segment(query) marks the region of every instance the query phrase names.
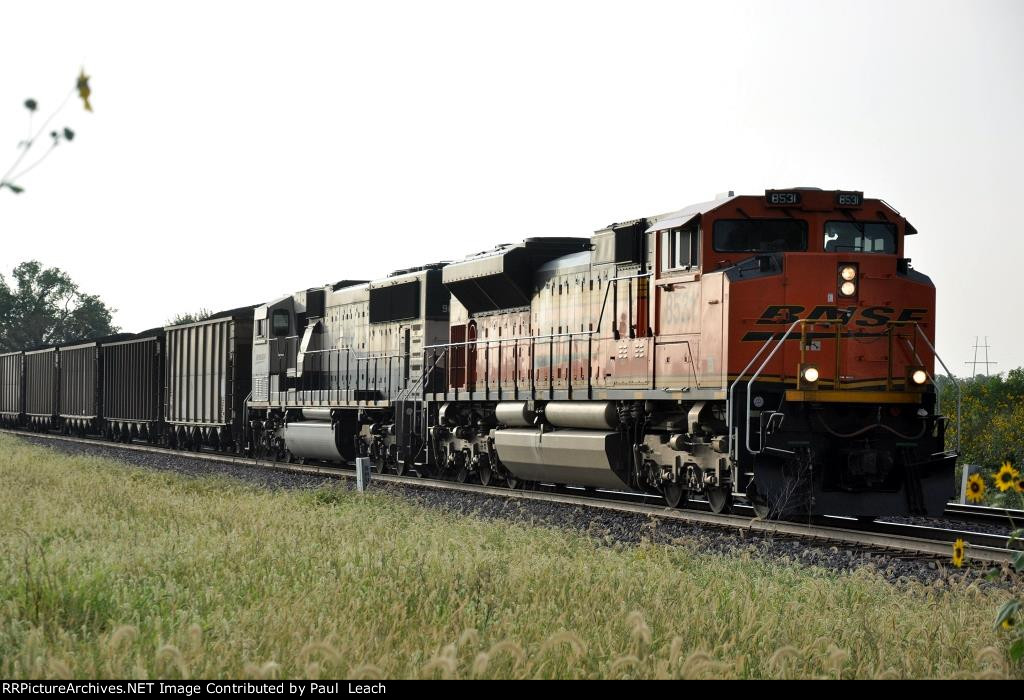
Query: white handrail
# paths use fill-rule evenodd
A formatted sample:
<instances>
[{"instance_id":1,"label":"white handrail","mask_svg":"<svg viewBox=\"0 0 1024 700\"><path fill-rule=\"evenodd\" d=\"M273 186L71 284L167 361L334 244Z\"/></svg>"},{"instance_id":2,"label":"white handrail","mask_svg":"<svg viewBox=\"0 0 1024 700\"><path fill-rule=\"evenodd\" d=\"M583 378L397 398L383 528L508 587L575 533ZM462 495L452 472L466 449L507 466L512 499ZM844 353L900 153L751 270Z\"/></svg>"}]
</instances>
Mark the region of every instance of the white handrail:
<instances>
[{"instance_id":1,"label":"white handrail","mask_svg":"<svg viewBox=\"0 0 1024 700\"><path fill-rule=\"evenodd\" d=\"M758 450L754 451L751 447L750 443L751 395L750 387L760 375L777 352L783 345L796 326L802 323L813 322L808 319L796 319L777 342L775 347L761 365L748 382L746 388L746 413L745 436L745 445L749 453L754 454L760 454L764 450L759 446Z\"/></svg>"},{"instance_id":2,"label":"white handrail","mask_svg":"<svg viewBox=\"0 0 1024 700\"><path fill-rule=\"evenodd\" d=\"M775 337L769 337L736 378L729 388L727 397L726 414L726 419L728 435L728 442L727 453L731 459L736 459L739 457L734 454L733 446L733 433L732 408L734 404L733 400L735 388L742 378L758 358L773 341Z\"/></svg>"},{"instance_id":3,"label":"white handrail","mask_svg":"<svg viewBox=\"0 0 1024 700\"><path fill-rule=\"evenodd\" d=\"M937 352L934 346L928 339L919 325L915 323L915 327L935 357L946 372L948 377L953 383L957 390L957 421L956 444L956 451L959 455L961 447L960 435L961 431L961 403L962 391L961 386ZM938 387L936 387L936 398L938 402Z\"/></svg>"}]
</instances>

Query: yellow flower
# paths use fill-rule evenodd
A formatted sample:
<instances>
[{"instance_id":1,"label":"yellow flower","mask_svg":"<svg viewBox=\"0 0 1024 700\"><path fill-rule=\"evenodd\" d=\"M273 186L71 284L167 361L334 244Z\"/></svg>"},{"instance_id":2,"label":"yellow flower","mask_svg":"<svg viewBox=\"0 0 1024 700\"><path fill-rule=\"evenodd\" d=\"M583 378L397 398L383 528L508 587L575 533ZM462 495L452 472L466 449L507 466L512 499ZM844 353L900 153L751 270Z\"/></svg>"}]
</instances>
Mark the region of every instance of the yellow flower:
<instances>
[{"instance_id":1,"label":"yellow flower","mask_svg":"<svg viewBox=\"0 0 1024 700\"><path fill-rule=\"evenodd\" d=\"M1003 629L1008 630L1012 629L1015 624L1014 618L1012 615L1002 621L1001 625Z\"/></svg>"},{"instance_id":2,"label":"yellow flower","mask_svg":"<svg viewBox=\"0 0 1024 700\"><path fill-rule=\"evenodd\" d=\"M959 568L963 565L965 558L965 544L963 538L958 538L953 545L953 552L952 561L953 565Z\"/></svg>"},{"instance_id":3,"label":"yellow flower","mask_svg":"<svg viewBox=\"0 0 1024 700\"><path fill-rule=\"evenodd\" d=\"M975 503L979 503L983 500L986 487L984 480L979 474L973 474L968 478L967 492L966 496L968 501Z\"/></svg>"},{"instance_id":4,"label":"yellow flower","mask_svg":"<svg viewBox=\"0 0 1024 700\"><path fill-rule=\"evenodd\" d=\"M1009 461L1005 461L996 475L995 482L1000 491L1004 492L1011 488L1015 488L1015 481L1019 475L1018 471L1012 468Z\"/></svg>"}]
</instances>

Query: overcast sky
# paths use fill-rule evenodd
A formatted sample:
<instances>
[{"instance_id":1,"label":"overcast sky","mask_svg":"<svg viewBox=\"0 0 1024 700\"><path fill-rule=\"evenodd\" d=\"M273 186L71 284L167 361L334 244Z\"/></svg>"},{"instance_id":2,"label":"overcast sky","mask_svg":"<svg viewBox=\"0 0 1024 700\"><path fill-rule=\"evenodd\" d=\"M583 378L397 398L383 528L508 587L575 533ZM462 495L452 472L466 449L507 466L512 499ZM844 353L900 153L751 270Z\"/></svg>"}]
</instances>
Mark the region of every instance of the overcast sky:
<instances>
[{"instance_id":1,"label":"overcast sky","mask_svg":"<svg viewBox=\"0 0 1024 700\"><path fill-rule=\"evenodd\" d=\"M83 287L118 309L115 321L127 331L153 327L180 312L257 303L297 289L346 278L375 278L395 269L463 255L529 236L585 235L611 222L669 211L731 189L745 195L791 186L857 189L891 203L921 231L906 246L915 266L938 286L938 350L959 374L967 373L975 336L988 336L997 370L1024 365L1024 229L1024 2L529 2L345 2L4 3L0 24L0 174L28 127L22 100L36 98L44 115L65 97L81 65L92 76L93 114L71 100L53 124L74 128L77 137L22 180L23 195L0 192L0 272L31 257L67 270Z\"/></svg>"}]
</instances>

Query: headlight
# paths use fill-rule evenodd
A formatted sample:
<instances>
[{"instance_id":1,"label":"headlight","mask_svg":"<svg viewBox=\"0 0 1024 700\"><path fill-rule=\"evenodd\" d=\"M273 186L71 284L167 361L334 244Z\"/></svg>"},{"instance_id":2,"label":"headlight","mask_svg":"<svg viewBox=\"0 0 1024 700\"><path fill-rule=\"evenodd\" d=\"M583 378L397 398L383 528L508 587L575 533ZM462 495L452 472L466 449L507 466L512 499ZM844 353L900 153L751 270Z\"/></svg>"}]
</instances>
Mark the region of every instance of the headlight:
<instances>
[{"instance_id":1,"label":"headlight","mask_svg":"<svg viewBox=\"0 0 1024 700\"><path fill-rule=\"evenodd\" d=\"M856 279L857 274L857 270L855 267L847 265L849 266L843 266L840 271L841 278L846 281L851 282Z\"/></svg>"},{"instance_id":2,"label":"headlight","mask_svg":"<svg viewBox=\"0 0 1024 700\"><path fill-rule=\"evenodd\" d=\"M854 296L856 289L856 284L851 281L846 281L841 284L840 289L841 294L845 296Z\"/></svg>"},{"instance_id":3,"label":"headlight","mask_svg":"<svg viewBox=\"0 0 1024 700\"><path fill-rule=\"evenodd\" d=\"M819 373L818 369L812 366L808 366L803 371L803 376L804 380L810 383L813 383L817 381L819 377Z\"/></svg>"},{"instance_id":4,"label":"headlight","mask_svg":"<svg viewBox=\"0 0 1024 700\"><path fill-rule=\"evenodd\" d=\"M920 385L924 384L927 380L927 373L922 369L917 369L912 373L911 378L914 383Z\"/></svg>"}]
</instances>

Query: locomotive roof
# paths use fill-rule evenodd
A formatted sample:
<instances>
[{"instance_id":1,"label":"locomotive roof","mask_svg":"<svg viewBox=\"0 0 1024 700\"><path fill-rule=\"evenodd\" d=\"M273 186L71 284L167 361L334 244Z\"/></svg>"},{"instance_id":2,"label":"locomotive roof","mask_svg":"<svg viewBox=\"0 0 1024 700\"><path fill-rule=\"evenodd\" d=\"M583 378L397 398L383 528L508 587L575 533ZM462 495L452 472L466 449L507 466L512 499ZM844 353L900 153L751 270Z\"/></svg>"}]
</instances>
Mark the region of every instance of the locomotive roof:
<instances>
[{"instance_id":1,"label":"locomotive roof","mask_svg":"<svg viewBox=\"0 0 1024 700\"><path fill-rule=\"evenodd\" d=\"M519 307L529 304L532 295L534 271L551 260L581 251L589 254L591 243L589 238L567 237L548 237L544 238L527 238L522 243L501 246L493 250L478 253L458 262L447 265L442 270L442 282L457 299L472 313Z\"/></svg>"},{"instance_id":2,"label":"locomotive roof","mask_svg":"<svg viewBox=\"0 0 1024 700\"><path fill-rule=\"evenodd\" d=\"M685 225L695 217L704 214L725 204L736 197L733 192L729 192L712 200L693 204L676 211L656 216L650 219L652 223L646 231L651 232L671 228L677 228Z\"/></svg>"},{"instance_id":3,"label":"locomotive roof","mask_svg":"<svg viewBox=\"0 0 1024 700\"><path fill-rule=\"evenodd\" d=\"M552 260L545 263L538 268L538 273L556 272L578 267L586 268L590 266L592 255L590 250L572 253Z\"/></svg>"}]
</instances>

